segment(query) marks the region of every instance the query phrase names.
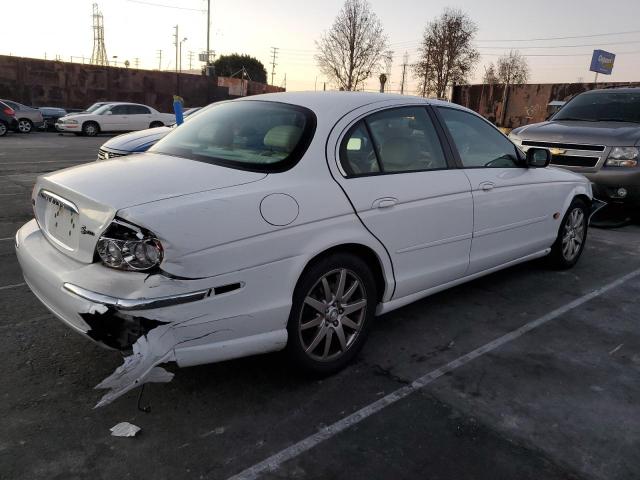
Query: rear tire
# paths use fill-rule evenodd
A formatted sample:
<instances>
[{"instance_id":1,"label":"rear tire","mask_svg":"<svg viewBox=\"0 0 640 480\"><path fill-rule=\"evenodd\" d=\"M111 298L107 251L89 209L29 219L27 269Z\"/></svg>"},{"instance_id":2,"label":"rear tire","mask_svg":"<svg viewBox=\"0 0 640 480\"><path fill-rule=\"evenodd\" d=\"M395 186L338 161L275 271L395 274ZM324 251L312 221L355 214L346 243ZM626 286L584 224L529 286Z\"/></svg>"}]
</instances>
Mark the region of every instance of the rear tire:
<instances>
[{"instance_id":1,"label":"rear tire","mask_svg":"<svg viewBox=\"0 0 640 480\"><path fill-rule=\"evenodd\" d=\"M32 131L33 127L33 123L28 119L19 119L18 122L18 126L17 128L19 133L29 133Z\"/></svg>"},{"instance_id":2,"label":"rear tire","mask_svg":"<svg viewBox=\"0 0 640 480\"><path fill-rule=\"evenodd\" d=\"M100 131L100 127L97 123L92 121L87 121L89 122L85 122L82 126L82 133L86 136L92 137L97 135Z\"/></svg>"},{"instance_id":3,"label":"rear tire","mask_svg":"<svg viewBox=\"0 0 640 480\"><path fill-rule=\"evenodd\" d=\"M7 134L8 128L7 124L5 122L1 121L0 122L0 137L1 137Z\"/></svg>"},{"instance_id":4,"label":"rear tire","mask_svg":"<svg viewBox=\"0 0 640 480\"><path fill-rule=\"evenodd\" d=\"M358 353L364 345L373 321L377 300L376 286L372 272L363 260L356 256L345 253L336 253L323 258L307 267L301 276L294 291L293 302L287 326L288 333L287 354L296 367L308 373L319 375L328 375L343 369Z\"/></svg>"},{"instance_id":5,"label":"rear tire","mask_svg":"<svg viewBox=\"0 0 640 480\"><path fill-rule=\"evenodd\" d=\"M162 122L158 121L154 121L153 123L152 121L149 128L153 128L162 127L165 125Z\"/></svg>"},{"instance_id":6,"label":"rear tire","mask_svg":"<svg viewBox=\"0 0 640 480\"><path fill-rule=\"evenodd\" d=\"M584 249L587 237L589 209L585 201L578 199L574 199L567 210L561 222L557 238L552 247L551 252L548 257L549 265L553 268L561 270L572 268L578 261Z\"/></svg>"}]
</instances>

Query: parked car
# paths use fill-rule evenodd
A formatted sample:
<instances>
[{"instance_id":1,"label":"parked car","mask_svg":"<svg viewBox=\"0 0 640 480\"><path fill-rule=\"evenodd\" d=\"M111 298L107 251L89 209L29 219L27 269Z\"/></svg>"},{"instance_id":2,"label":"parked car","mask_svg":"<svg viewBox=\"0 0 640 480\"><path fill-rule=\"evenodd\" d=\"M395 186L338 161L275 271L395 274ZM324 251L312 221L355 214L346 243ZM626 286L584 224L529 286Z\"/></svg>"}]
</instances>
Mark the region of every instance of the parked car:
<instances>
[{"instance_id":1,"label":"parked car","mask_svg":"<svg viewBox=\"0 0 640 480\"><path fill-rule=\"evenodd\" d=\"M164 126L176 122L173 114L161 113L151 107L139 104L119 102L104 105L94 110L90 113L83 113L70 115L60 118L56 124L58 130L64 132L71 132L81 135L94 136L101 132L131 131Z\"/></svg>"},{"instance_id":2,"label":"parked car","mask_svg":"<svg viewBox=\"0 0 640 480\"><path fill-rule=\"evenodd\" d=\"M16 130L21 133L30 133L35 128L41 128L44 123L43 115L39 110L11 100L0 99L3 102L13 109L18 123Z\"/></svg>"},{"instance_id":3,"label":"parked car","mask_svg":"<svg viewBox=\"0 0 640 480\"><path fill-rule=\"evenodd\" d=\"M18 121L15 117L15 111L9 106L5 102L0 101L0 136L4 136L10 130L17 130Z\"/></svg>"},{"instance_id":4,"label":"parked car","mask_svg":"<svg viewBox=\"0 0 640 480\"><path fill-rule=\"evenodd\" d=\"M38 109L42 113L44 120L44 124L42 128L45 130L50 129L55 129L55 124L58 120L60 118L67 115L67 111L61 108L53 107L39 107Z\"/></svg>"},{"instance_id":5,"label":"parked car","mask_svg":"<svg viewBox=\"0 0 640 480\"><path fill-rule=\"evenodd\" d=\"M624 204L637 209L640 205L640 88L630 88L602 89L581 93L569 101L548 121L516 128L510 133L510 138L524 150L532 147L549 149L552 154L552 164L584 175L594 184L593 191L596 197L604 201Z\"/></svg>"},{"instance_id":6,"label":"parked car","mask_svg":"<svg viewBox=\"0 0 640 480\"><path fill-rule=\"evenodd\" d=\"M167 127L157 127L140 131L136 131L116 136L110 139L99 148L98 155L98 160L104 160L136 153L141 153L147 150L158 141L168 134L175 125L175 123ZM186 109L183 114L185 120L195 113L201 110L201 107Z\"/></svg>"},{"instance_id":7,"label":"parked car","mask_svg":"<svg viewBox=\"0 0 640 480\"><path fill-rule=\"evenodd\" d=\"M41 301L69 327L107 346L134 352L117 371L98 386L111 390L98 405L103 405L150 378L170 380L171 376L156 365L174 360L180 367L213 362L286 348L296 366L325 374L342 369L363 346L375 316L386 313L439 291L516 264L544 256L557 268L571 268L583 252L592 197L589 183L583 176L559 169L545 168L551 158L548 150L531 148L526 156L488 121L458 105L415 97L354 92L309 92L260 95L212 105L158 142L147 153L77 166L38 177L33 193L35 218L17 231L16 251L26 282Z\"/></svg>"}]
</instances>

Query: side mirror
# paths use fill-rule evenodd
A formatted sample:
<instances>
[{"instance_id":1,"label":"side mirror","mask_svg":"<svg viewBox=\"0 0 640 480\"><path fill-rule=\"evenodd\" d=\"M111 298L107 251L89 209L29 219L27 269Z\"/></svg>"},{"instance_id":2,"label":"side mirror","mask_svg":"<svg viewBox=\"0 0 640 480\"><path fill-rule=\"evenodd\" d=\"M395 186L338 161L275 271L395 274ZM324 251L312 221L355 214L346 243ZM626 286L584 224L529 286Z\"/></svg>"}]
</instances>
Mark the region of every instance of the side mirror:
<instances>
[{"instance_id":1,"label":"side mirror","mask_svg":"<svg viewBox=\"0 0 640 480\"><path fill-rule=\"evenodd\" d=\"M104 113L107 115L111 115L114 113L110 110L109 110Z\"/></svg>"},{"instance_id":2,"label":"side mirror","mask_svg":"<svg viewBox=\"0 0 640 480\"><path fill-rule=\"evenodd\" d=\"M551 152L549 150L541 148L529 148L526 154L527 166L531 168L543 168L547 167L550 163L552 158Z\"/></svg>"}]
</instances>

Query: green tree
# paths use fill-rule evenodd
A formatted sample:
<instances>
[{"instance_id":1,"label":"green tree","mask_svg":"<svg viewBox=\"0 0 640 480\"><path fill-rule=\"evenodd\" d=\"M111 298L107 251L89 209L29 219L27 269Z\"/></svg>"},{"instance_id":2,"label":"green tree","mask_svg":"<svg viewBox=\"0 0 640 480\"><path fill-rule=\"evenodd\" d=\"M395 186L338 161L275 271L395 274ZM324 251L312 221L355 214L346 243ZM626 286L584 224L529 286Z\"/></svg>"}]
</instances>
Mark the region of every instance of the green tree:
<instances>
[{"instance_id":1,"label":"green tree","mask_svg":"<svg viewBox=\"0 0 640 480\"><path fill-rule=\"evenodd\" d=\"M215 68L216 75L228 77L233 76L240 76L243 66L251 80L263 83L267 83L267 72L262 62L250 55L234 53L229 55L222 55L216 59L213 64Z\"/></svg>"}]
</instances>

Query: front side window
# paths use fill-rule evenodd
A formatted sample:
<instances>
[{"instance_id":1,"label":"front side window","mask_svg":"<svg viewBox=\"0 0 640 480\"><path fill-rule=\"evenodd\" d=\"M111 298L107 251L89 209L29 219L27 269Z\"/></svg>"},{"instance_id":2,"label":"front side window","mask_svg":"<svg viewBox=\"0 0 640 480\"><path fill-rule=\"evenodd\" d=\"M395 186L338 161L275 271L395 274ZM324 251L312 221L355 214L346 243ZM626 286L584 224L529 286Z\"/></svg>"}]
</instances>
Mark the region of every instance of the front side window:
<instances>
[{"instance_id":1,"label":"front side window","mask_svg":"<svg viewBox=\"0 0 640 480\"><path fill-rule=\"evenodd\" d=\"M357 175L379 173L394 173L435 170L447 168L447 162L435 128L425 108L421 107L404 107L387 110L370 115L353 127L342 142L340 156L343 167L348 175Z\"/></svg>"},{"instance_id":2,"label":"front side window","mask_svg":"<svg viewBox=\"0 0 640 480\"><path fill-rule=\"evenodd\" d=\"M303 155L312 139L316 124L315 115L306 108L288 104L264 101L244 100L222 103L207 109L196 115L157 143L150 151L231 167L255 171L272 172L286 170L295 164Z\"/></svg>"},{"instance_id":3,"label":"front side window","mask_svg":"<svg viewBox=\"0 0 640 480\"><path fill-rule=\"evenodd\" d=\"M127 115L129 112L129 108L131 108L127 105L117 105L111 108L111 113L114 115Z\"/></svg>"},{"instance_id":4,"label":"front side window","mask_svg":"<svg viewBox=\"0 0 640 480\"><path fill-rule=\"evenodd\" d=\"M453 139L464 168L476 168L480 167L493 168L510 168L523 166L515 146L503 135L484 120L476 115L461 110L443 107L439 107L440 114Z\"/></svg>"},{"instance_id":5,"label":"front side window","mask_svg":"<svg viewBox=\"0 0 640 480\"><path fill-rule=\"evenodd\" d=\"M148 108L141 105L129 105L128 108L128 113L133 115L144 114L149 114L151 113L149 109Z\"/></svg>"},{"instance_id":6,"label":"front side window","mask_svg":"<svg viewBox=\"0 0 640 480\"><path fill-rule=\"evenodd\" d=\"M640 123L640 93L633 93L609 91L603 92L584 93L579 95L565 105L552 119L554 121L561 120L598 121L612 121L619 122Z\"/></svg>"}]
</instances>

